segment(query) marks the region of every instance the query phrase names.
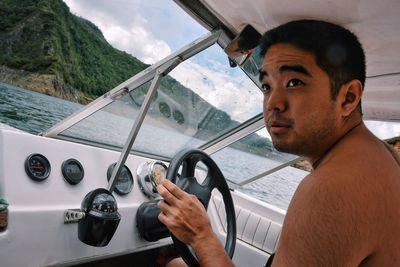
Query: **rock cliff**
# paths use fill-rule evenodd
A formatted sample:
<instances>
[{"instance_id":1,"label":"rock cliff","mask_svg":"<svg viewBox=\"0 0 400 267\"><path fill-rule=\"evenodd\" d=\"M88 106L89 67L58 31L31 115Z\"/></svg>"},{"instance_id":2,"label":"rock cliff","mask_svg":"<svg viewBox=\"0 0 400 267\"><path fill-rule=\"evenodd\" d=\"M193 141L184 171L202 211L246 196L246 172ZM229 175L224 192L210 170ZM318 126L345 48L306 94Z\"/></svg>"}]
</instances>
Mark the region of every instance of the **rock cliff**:
<instances>
[{"instance_id":1,"label":"rock cliff","mask_svg":"<svg viewBox=\"0 0 400 267\"><path fill-rule=\"evenodd\" d=\"M17 70L4 66L0 66L0 81L5 83L12 84L24 88L37 92L56 97L83 104L87 104L92 100L86 96L80 91L76 89L65 83L65 81L59 76L52 74L45 74L35 73L23 70Z\"/></svg>"}]
</instances>

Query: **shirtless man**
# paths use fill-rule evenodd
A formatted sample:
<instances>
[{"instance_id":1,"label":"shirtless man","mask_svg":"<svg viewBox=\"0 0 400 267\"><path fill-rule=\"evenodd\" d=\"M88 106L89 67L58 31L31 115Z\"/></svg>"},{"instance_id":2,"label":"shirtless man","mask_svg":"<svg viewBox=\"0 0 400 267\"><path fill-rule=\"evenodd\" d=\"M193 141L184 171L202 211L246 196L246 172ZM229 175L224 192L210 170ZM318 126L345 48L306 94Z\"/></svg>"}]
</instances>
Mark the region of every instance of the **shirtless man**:
<instances>
[{"instance_id":1,"label":"shirtless man","mask_svg":"<svg viewBox=\"0 0 400 267\"><path fill-rule=\"evenodd\" d=\"M383 267L400 266L400 158L369 131L362 121L361 100L365 79L365 56L359 41L351 32L336 25L319 21L302 20L288 23L266 33L261 40L263 65L260 71L264 99L263 103L265 124L275 146L278 150L302 156L312 163L314 169L299 185L288 208L275 258L272 263L272 267L370 266ZM233 266L212 230L204 209L196 198L184 192L168 181L164 181L158 188L160 195L166 200L159 203L161 211L159 218L170 230L177 237L195 250L201 266Z\"/></svg>"}]
</instances>

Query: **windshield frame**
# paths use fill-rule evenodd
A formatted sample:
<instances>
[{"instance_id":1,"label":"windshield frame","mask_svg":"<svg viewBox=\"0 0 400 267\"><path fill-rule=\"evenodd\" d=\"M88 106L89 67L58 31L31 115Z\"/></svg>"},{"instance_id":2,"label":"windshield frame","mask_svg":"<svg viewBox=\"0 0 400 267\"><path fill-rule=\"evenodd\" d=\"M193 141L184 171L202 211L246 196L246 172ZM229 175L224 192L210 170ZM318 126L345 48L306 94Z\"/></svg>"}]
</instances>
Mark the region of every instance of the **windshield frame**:
<instances>
[{"instance_id":1,"label":"windshield frame","mask_svg":"<svg viewBox=\"0 0 400 267\"><path fill-rule=\"evenodd\" d=\"M61 136L59 134L69 128L106 106L110 104L119 98L134 90L145 83L153 79L156 75L158 70L177 58L180 58L182 62L210 46L216 43L223 45L229 39L220 29L207 33L201 37L190 43L181 49L147 68L114 88L72 115L66 118L46 131L39 134L42 136L59 139L65 139ZM167 71L171 71L174 66ZM92 144L89 142L85 142L83 143Z\"/></svg>"},{"instance_id":2,"label":"windshield frame","mask_svg":"<svg viewBox=\"0 0 400 267\"><path fill-rule=\"evenodd\" d=\"M139 117L140 121L135 122L127 139L124 146L120 147L84 140L78 139L68 136L62 135L62 132L83 120L98 111L129 93L147 82L151 82L151 87L147 93L145 102L151 102L153 92L157 89L160 77L167 74L182 62L190 58L200 52L217 43L223 49L232 41L220 28L204 35L176 52L127 80L75 113L60 122L40 135L47 137L82 143L88 145L109 149L122 152L112 175L108 186L112 189L115 181L114 177L117 177L129 154L161 160L169 162L171 158L135 150L131 149L144 118L148 111L149 105L144 104ZM220 135L197 148L211 155L245 137L265 127L262 112L257 115L240 124L227 132ZM245 179L238 183L228 180L229 188L239 188L247 184L255 181L292 164L300 159L296 158L281 164L274 168ZM242 67L239 67L256 86L260 86L256 73L250 73Z\"/></svg>"}]
</instances>

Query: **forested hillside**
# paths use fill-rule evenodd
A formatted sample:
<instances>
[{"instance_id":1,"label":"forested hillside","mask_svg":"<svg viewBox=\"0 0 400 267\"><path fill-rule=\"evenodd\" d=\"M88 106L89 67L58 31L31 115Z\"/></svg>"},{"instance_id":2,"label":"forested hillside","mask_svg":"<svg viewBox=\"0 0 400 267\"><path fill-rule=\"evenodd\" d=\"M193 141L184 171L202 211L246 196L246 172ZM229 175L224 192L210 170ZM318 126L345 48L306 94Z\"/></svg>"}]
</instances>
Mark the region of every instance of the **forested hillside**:
<instances>
[{"instance_id":1,"label":"forested hillside","mask_svg":"<svg viewBox=\"0 0 400 267\"><path fill-rule=\"evenodd\" d=\"M62 0L1 0L0 5L0 64L11 68L36 73L53 75L70 86L83 92L86 96L93 98L102 94L128 78L146 68L148 66L127 53L118 50L109 45L98 28L91 22L71 14L69 9Z\"/></svg>"}]
</instances>

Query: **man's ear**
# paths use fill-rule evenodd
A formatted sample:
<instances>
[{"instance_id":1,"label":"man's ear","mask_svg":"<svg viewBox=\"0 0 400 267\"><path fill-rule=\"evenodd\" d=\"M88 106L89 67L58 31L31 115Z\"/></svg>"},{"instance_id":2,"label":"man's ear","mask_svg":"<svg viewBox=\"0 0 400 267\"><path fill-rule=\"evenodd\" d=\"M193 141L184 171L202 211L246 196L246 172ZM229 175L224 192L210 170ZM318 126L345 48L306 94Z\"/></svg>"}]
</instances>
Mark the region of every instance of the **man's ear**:
<instances>
[{"instance_id":1,"label":"man's ear","mask_svg":"<svg viewBox=\"0 0 400 267\"><path fill-rule=\"evenodd\" d=\"M348 117L357 107L361 100L362 95L363 91L363 87L360 81L358 80L351 80L342 86L339 93L338 97L340 101L341 105L342 116L344 117Z\"/></svg>"}]
</instances>

